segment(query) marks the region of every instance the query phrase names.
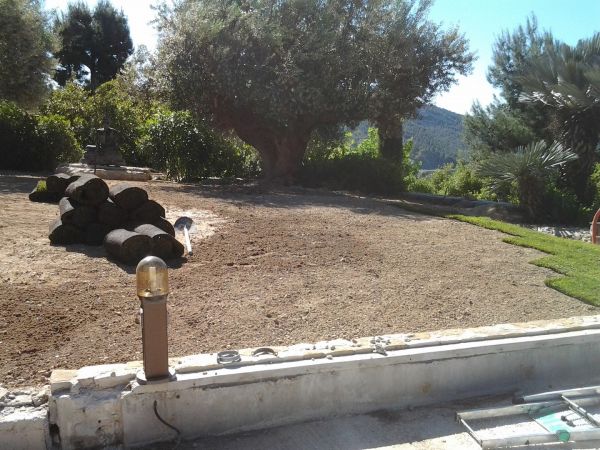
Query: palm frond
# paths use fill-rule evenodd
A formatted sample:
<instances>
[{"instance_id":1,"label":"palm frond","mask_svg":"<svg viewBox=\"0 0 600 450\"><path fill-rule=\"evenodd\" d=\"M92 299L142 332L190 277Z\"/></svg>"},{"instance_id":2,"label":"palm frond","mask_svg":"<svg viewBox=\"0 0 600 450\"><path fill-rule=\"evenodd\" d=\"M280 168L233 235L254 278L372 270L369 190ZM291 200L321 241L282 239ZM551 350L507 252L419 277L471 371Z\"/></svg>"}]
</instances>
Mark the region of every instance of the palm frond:
<instances>
[{"instance_id":1,"label":"palm frond","mask_svg":"<svg viewBox=\"0 0 600 450\"><path fill-rule=\"evenodd\" d=\"M507 183L518 182L527 177L545 178L552 170L561 166L564 164L577 159L577 155L569 149L565 149L560 143L554 142L549 146L543 141L538 141L524 146L519 147L512 153L497 153L482 161L476 167L477 173L481 176L491 178L494 182L494 186L499 187Z\"/></svg>"}]
</instances>

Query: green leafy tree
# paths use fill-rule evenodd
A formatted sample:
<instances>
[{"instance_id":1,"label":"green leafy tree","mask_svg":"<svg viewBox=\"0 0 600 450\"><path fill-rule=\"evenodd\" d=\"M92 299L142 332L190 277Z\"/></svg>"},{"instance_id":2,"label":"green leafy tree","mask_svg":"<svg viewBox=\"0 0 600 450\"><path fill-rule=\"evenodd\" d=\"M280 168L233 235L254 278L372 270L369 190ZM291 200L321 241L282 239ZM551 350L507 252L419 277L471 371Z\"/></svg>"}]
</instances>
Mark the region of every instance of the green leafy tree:
<instances>
[{"instance_id":1,"label":"green leafy tree","mask_svg":"<svg viewBox=\"0 0 600 450\"><path fill-rule=\"evenodd\" d=\"M53 61L49 55L52 50L52 38L47 19L42 9L42 2L34 0L0 0L0 99L13 101L24 107L31 107L37 105L47 92Z\"/></svg>"},{"instance_id":2,"label":"green leafy tree","mask_svg":"<svg viewBox=\"0 0 600 450\"><path fill-rule=\"evenodd\" d=\"M60 42L60 49L56 54L60 64L55 76L56 81L63 86L73 75L81 83L88 85L93 92L101 84L115 78L127 59L133 53L133 46L126 17L122 11L117 11L107 0L100 0L92 12L84 2L70 3L66 13L57 19L55 26Z\"/></svg>"},{"instance_id":3,"label":"green leafy tree","mask_svg":"<svg viewBox=\"0 0 600 450\"><path fill-rule=\"evenodd\" d=\"M500 190L505 189L507 184L515 184L518 192L519 202L532 219L542 218L546 212L544 203L549 178L563 165L577 159L577 155L556 142L549 146L543 141L538 141L524 147L518 147L514 153L493 153L486 159L478 163L477 168L478 175L491 178L495 189Z\"/></svg>"},{"instance_id":4,"label":"green leafy tree","mask_svg":"<svg viewBox=\"0 0 600 450\"><path fill-rule=\"evenodd\" d=\"M528 121L519 110L512 109L507 103L495 102L485 108L476 102L473 106L470 113L464 118L464 140L469 149L469 157L475 160L483 158L494 152L512 152L514 148L526 145L538 138L537 132L528 125Z\"/></svg>"},{"instance_id":5,"label":"green leafy tree","mask_svg":"<svg viewBox=\"0 0 600 450\"><path fill-rule=\"evenodd\" d=\"M579 200L588 205L593 199L594 192L590 187L589 178L598 159L598 147L600 143L600 33L596 33L592 38L580 40L574 47L557 41L547 43L542 53L538 55L531 55L527 62L527 73L517 79L522 85L522 91L519 98L521 102L542 107L550 114L557 126L560 142L569 147L580 157L567 167L567 176Z\"/></svg>"},{"instance_id":6,"label":"green leafy tree","mask_svg":"<svg viewBox=\"0 0 600 450\"><path fill-rule=\"evenodd\" d=\"M257 149L261 155L265 177L285 181L293 181L312 135L316 129L355 124L362 119L373 118L383 125L396 121L432 93L448 85L455 73L468 70L472 56L466 52L466 40L454 30L446 33L426 20L428 2L385 0L282 1L278 0L203 1L179 0L172 9L164 7L160 10L159 27L161 38L157 60L162 86L170 92L175 105L209 117L218 128L234 131L243 140Z\"/></svg>"}]
</instances>

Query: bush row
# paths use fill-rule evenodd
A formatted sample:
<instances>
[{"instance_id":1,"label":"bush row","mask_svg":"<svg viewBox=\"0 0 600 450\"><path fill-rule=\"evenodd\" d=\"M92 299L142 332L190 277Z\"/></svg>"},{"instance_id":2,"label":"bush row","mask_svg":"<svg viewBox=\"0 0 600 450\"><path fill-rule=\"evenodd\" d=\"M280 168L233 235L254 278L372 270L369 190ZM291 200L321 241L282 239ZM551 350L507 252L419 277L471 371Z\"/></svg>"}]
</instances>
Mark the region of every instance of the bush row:
<instances>
[{"instance_id":1,"label":"bush row","mask_svg":"<svg viewBox=\"0 0 600 450\"><path fill-rule=\"evenodd\" d=\"M0 168L18 170L53 170L58 164L78 161L86 144L95 144L95 129L102 127L106 118L110 119L110 126L118 130L120 150L126 163L151 167L156 170L164 171L171 179L192 181L207 177L239 177L246 178L259 175L260 169L258 157L254 149L235 138L220 135L185 111L172 111L158 102L139 102L117 79L99 86L94 95L76 84L68 84L65 88L54 91L40 109L40 113L36 115L30 114L11 103L5 102L0 103L0 145L3 150L0 156Z\"/></svg>"},{"instance_id":2,"label":"bush row","mask_svg":"<svg viewBox=\"0 0 600 450\"><path fill-rule=\"evenodd\" d=\"M0 169L43 171L53 170L59 162L79 159L82 153L70 125L69 121L62 117L54 114L44 115L33 115L19 108L14 103L0 101L0 159Z\"/></svg>"},{"instance_id":3,"label":"bush row","mask_svg":"<svg viewBox=\"0 0 600 450\"><path fill-rule=\"evenodd\" d=\"M473 164L460 162L456 164L448 164L428 175L419 177L411 177L406 180L406 189L410 191L480 200L507 201L519 205L517 186L513 184L502 189L492 189L492 180L478 176ZM546 185L546 191L540 194L543 204L543 216L532 218L533 221L585 225L590 221L594 211L600 207L600 164L598 164L591 180L595 188L595 205L591 208L580 205L574 194L558 187L555 180L550 180Z\"/></svg>"},{"instance_id":4,"label":"bush row","mask_svg":"<svg viewBox=\"0 0 600 450\"><path fill-rule=\"evenodd\" d=\"M415 178L420 166L409 159L413 144L411 140L407 141L402 150L403 152L401 160L393 161L381 158L379 151L379 141L377 129L368 128L368 138L357 144L352 137L352 133L347 132L341 140L326 142L317 139L310 142L300 175L300 183L309 187L323 187L329 189L354 191L369 194L396 195L404 190L408 180Z\"/></svg>"}]
</instances>

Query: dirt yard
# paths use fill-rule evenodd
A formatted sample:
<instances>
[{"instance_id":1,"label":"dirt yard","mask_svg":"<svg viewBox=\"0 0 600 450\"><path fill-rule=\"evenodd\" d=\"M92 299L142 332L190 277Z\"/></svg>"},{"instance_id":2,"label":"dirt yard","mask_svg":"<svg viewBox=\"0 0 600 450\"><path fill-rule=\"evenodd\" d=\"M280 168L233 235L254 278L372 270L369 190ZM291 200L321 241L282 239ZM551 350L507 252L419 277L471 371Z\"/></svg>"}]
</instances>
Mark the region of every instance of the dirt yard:
<instances>
[{"instance_id":1,"label":"dirt yard","mask_svg":"<svg viewBox=\"0 0 600 450\"><path fill-rule=\"evenodd\" d=\"M544 279L555 274L527 263L540 253L502 243L500 233L453 221L415 214L377 201L311 191L292 190L263 194L253 187L204 188L159 182L138 183L166 208L170 220L185 212L201 222L194 240L194 256L171 266L170 277L170 354L174 356L232 348L310 342L327 339L399 333L593 314L598 310L543 286ZM134 320L139 303L135 295L135 270L107 260L101 247L51 246L47 238L48 223L59 214L57 205L28 202L27 195L37 180L28 176L0 176L0 383L9 386L44 384L52 368L78 368L85 365L141 359L141 332Z\"/></svg>"}]
</instances>

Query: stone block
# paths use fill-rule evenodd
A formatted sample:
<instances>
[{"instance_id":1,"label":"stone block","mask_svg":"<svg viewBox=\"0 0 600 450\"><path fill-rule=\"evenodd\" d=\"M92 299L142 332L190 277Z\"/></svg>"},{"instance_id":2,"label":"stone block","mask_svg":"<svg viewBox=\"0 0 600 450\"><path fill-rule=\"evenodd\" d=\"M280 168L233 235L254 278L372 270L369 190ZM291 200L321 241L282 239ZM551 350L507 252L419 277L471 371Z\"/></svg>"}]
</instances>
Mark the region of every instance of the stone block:
<instances>
[{"instance_id":1,"label":"stone block","mask_svg":"<svg viewBox=\"0 0 600 450\"><path fill-rule=\"evenodd\" d=\"M73 381L77 375L77 370L68 370L58 369L52 371L50 378L50 385L51 393L54 394L60 391L66 390L70 390L72 386Z\"/></svg>"}]
</instances>

